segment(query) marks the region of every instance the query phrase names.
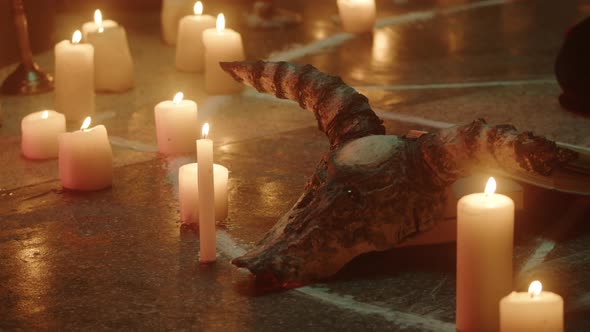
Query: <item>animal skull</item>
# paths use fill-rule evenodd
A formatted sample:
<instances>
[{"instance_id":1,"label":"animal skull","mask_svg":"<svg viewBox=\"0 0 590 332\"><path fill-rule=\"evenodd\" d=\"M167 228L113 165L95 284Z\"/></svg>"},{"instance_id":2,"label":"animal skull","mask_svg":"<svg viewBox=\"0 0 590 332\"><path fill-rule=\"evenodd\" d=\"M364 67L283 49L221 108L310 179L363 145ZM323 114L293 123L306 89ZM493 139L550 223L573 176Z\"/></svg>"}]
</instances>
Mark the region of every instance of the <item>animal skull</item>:
<instances>
[{"instance_id":1,"label":"animal skull","mask_svg":"<svg viewBox=\"0 0 590 332\"><path fill-rule=\"evenodd\" d=\"M245 62L221 63L221 67L237 80L264 92L299 102L300 106L313 112L320 128L328 137L332 147L321 160L296 204L277 223L254 248L244 255L233 260L234 265L246 268L258 277L274 279L286 285L295 285L327 278L335 274L347 263L360 254L390 249L407 239L432 228L442 215L447 187L458 179L482 167L524 172L547 177L556 168L576 158L577 153L557 147L555 143L528 133L520 133L510 125L490 126L482 120L415 138L386 135L381 121L371 109L366 98L342 82L340 78L327 75L308 65L303 66L282 62L259 62Z\"/></svg>"}]
</instances>

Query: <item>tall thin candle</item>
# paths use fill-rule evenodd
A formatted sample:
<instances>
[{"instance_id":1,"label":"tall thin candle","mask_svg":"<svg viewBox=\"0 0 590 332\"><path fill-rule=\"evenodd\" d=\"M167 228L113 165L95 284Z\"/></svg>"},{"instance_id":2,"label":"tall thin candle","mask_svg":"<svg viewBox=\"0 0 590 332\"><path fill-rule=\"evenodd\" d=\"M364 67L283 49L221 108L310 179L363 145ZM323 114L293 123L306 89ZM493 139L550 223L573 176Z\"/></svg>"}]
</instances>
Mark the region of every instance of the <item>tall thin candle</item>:
<instances>
[{"instance_id":1,"label":"tall thin candle","mask_svg":"<svg viewBox=\"0 0 590 332\"><path fill-rule=\"evenodd\" d=\"M202 139L197 140L198 183L199 201L199 223L200 245L200 261L204 263L213 262L216 260L216 242L214 190L213 159L213 144L212 140L208 139L209 129L209 123L204 123L202 130Z\"/></svg>"}]
</instances>

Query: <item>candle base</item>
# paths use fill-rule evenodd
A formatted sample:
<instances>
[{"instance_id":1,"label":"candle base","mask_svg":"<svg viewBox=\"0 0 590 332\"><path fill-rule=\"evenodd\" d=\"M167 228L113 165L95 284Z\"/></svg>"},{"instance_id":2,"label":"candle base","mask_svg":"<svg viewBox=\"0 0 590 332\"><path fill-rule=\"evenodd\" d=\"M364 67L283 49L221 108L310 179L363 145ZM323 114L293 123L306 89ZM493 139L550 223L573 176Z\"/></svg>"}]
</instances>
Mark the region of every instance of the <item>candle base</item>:
<instances>
[{"instance_id":1,"label":"candle base","mask_svg":"<svg viewBox=\"0 0 590 332\"><path fill-rule=\"evenodd\" d=\"M5 80L2 85L1 90L2 93L8 95L30 95L48 92L53 90L53 78L49 75L40 70L38 65L34 63L31 68L27 68L22 62Z\"/></svg>"},{"instance_id":2,"label":"candle base","mask_svg":"<svg viewBox=\"0 0 590 332\"><path fill-rule=\"evenodd\" d=\"M199 232L199 223L183 223L185 222L181 223L180 230L182 232L186 232L198 234Z\"/></svg>"},{"instance_id":3,"label":"candle base","mask_svg":"<svg viewBox=\"0 0 590 332\"><path fill-rule=\"evenodd\" d=\"M199 258L199 264L204 265L210 265L216 263L216 259L208 259L206 260Z\"/></svg>"}]
</instances>

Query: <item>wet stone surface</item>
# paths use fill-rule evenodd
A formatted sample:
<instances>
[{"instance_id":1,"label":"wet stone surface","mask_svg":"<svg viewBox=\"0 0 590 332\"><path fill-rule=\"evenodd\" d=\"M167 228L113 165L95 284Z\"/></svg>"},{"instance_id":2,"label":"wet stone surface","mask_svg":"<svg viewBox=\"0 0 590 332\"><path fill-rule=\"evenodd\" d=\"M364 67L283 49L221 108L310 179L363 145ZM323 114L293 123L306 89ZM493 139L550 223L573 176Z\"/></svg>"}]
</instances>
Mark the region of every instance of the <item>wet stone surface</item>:
<instances>
[{"instance_id":1,"label":"wet stone surface","mask_svg":"<svg viewBox=\"0 0 590 332\"><path fill-rule=\"evenodd\" d=\"M113 147L114 167L113 188L91 193L64 191L58 179L56 160L33 162L20 157L20 118L29 113L53 106L53 93L28 97L1 97L0 145L0 330L241 330L264 331L291 330L357 330L453 331L455 316L455 243L410 247L359 256L331 280L297 289L277 290L255 281L249 273L237 269L228 262L254 245L293 204L321 157L329 148L312 115L292 103L260 95L249 89L237 96L210 96L205 93L202 74L178 73L174 68L174 49L163 45L159 37L159 12L128 13L114 11L111 16L126 27L135 64L136 87L127 93L98 95L95 122L107 126ZM565 29L590 12L588 3L572 0L566 5L550 1L378 1L378 20L384 24L371 35L351 37L327 49L315 48L308 54L293 56L303 45L328 43L339 31L336 6L330 1L278 1L282 7L303 14L304 24L277 30L248 29L242 16L251 4L238 1L212 5L211 12L224 11L230 26L242 33L248 59L287 58L299 63L308 63L340 77L366 95L384 121L388 134L403 134L412 129L436 131L441 124L464 123L483 116L491 123L510 123L566 143L590 147L590 119L562 110L556 100L560 90L553 77L552 64ZM564 296L567 331L590 330L590 226L590 201L584 197L548 191L523 184L525 205L516 215L515 244L515 289L523 292L532 279L541 279L546 288ZM171 98L178 90L199 103L199 121L211 123L215 161L229 168L229 218L218 225L218 261L212 265L198 264L198 235L179 231L178 167L196 160L194 155L167 157L156 154L153 108L158 101ZM81 13L64 13L59 18L57 36L68 39L73 29L86 20ZM53 72L53 53L49 52L34 57L43 68ZM11 71L12 66L0 69L0 80ZM80 123L68 123L68 130L79 128Z\"/></svg>"}]
</instances>

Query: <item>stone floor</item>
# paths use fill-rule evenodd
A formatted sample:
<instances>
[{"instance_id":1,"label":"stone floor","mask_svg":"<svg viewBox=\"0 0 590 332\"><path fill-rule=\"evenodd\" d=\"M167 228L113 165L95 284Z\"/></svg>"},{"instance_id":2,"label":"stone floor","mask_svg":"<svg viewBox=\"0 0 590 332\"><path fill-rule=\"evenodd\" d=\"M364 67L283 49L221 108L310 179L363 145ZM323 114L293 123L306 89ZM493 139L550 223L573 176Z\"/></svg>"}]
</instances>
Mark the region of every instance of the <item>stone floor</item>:
<instances>
[{"instance_id":1,"label":"stone floor","mask_svg":"<svg viewBox=\"0 0 590 332\"><path fill-rule=\"evenodd\" d=\"M311 115L291 103L260 95L250 90L236 96L209 96L204 92L202 76L174 71L174 49L163 45L159 37L159 12L114 12L111 17L126 26L135 63L136 88L124 94L98 94L96 123L103 123L108 129L114 153L114 181L112 189L86 194L64 191L58 181L57 161L31 162L20 157L20 118L29 113L53 106L53 94L25 97L1 97L0 145L0 331L25 330L361 330L454 331L455 243L405 248L358 257L332 280L296 289L278 291L257 283L247 272L235 269L228 261L251 247L297 199L301 188L328 145ZM302 13L304 24L279 31L250 29L242 22L249 3L236 1L212 5L211 12L224 11L229 25L242 33L248 58L283 60L308 63L343 79L367 95L391 134L402 134L411 129L437 130L442 127L483 117L493 123L509 123L564 143L590 149L590 119L561 110L556 100L560 90L554 79L552 65L566 28L590 13L589 1L458 1L378 1L378 27L372 36L354 36L340 32L333 1L281 1L280 6ZM522 291L533 278L542 280L546 288L564 296L567 331L590 330L590 201L587 197L548 191L523 183L525 206L516 215L515 286ZM218 229L218 263L208 266L198 264L198 236L179 232L177 167L196 159L191 155L166 158L155 153L154 105L179 91L199 103L199 120L211 124L217 162L230 168L230 216ZM86 20L81 13L60 15L56 35L68 39L72 30ZM35 56L40 66L52 72L53 53ZM10 72L12 66L0 69L0 80ZM70 131L80 124L68 123Z\"/></svg>"}]
</instances>

